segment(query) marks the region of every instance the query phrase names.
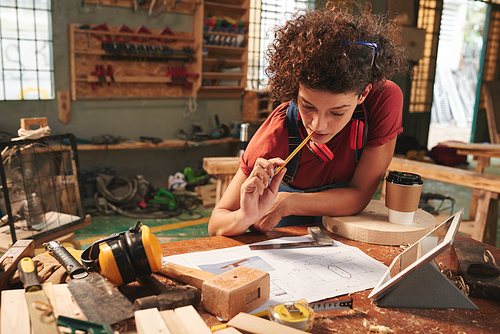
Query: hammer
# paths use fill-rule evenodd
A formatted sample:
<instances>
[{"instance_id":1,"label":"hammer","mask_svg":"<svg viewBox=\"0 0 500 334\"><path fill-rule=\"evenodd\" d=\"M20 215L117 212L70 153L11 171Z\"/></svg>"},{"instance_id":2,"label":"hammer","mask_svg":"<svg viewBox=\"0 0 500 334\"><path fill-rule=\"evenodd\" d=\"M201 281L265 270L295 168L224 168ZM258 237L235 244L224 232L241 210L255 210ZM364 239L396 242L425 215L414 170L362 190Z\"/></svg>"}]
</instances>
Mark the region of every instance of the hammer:
<instances>
[{"instance_id":1,"label":"hammer","mask_svg":"<svg viewBox=\"0 0 500 334\"><path fill-rule=\"evenodd\" d=\"M260 270L242 266L235 267L219 275L214 274L200 270L186 267L172 263L166 263L157 273L167 276L196 287L202 291L202 303L205 310L221 318L225 321L229 320L240 312L249 312L262 304L269 299L270 291L270 275L266 272Z\"/></svg>"}]
</instances>

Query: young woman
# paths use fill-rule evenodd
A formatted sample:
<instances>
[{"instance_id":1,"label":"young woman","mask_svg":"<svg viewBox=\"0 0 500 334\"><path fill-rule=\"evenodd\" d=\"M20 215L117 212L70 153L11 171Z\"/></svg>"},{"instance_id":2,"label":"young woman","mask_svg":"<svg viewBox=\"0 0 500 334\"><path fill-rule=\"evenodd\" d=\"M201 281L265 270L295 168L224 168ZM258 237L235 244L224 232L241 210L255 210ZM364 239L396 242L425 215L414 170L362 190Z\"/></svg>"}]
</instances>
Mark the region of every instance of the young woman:
<instances>
[{"instance_id":1,"label":"young woman","mask_svg":"<svg viewBox=\"0 0 500 334\"><path fill-rule=\"evenodd\" d=\"M387 79L397 72L404 72L407 68L404 48L395 44L397 26L385 17L371 14L371 6L367 5L361 15L352 14L352 8L344 8L329 2L324 10L299 13L282 27L275 30L275 39L266 54L270 64L266 70L273 99L287 102L277 107L253 136L240 161L240 168L212 213L208 228L211 235L239 235L251 227L264 233L276 227L310 223L324 216L339 216L356 214L364 209L371 199L393 156L397 136L401 131L403 96L398 86ZM284 160L311 132L315 132L308 143L279 173L275 174L276 167L286 165Z\"/></svg>"}]
</instances>

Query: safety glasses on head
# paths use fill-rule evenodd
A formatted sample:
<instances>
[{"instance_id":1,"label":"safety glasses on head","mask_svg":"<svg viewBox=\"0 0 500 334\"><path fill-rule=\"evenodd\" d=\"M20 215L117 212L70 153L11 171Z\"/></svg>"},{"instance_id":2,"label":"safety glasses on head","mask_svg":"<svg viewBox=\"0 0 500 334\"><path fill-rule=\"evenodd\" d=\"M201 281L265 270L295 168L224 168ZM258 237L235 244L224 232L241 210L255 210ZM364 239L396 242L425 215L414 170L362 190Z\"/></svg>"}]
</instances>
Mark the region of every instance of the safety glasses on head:
<instances>
[{"instance_id":1,"label":"safety glasses on head","mask_svg":"<svg viewBox=\"0 0 500 334\"><path fill-rule=\"evenodd\" d=\"M344 57L346 57L349 64L355 66L359 68L366 69L372 68L375 61L375 58L378 52L378 47L376 43L359 41L342 41L341 45L344 46L348 45L350 47L344 51Z\"/></svg>"}]
</instances>

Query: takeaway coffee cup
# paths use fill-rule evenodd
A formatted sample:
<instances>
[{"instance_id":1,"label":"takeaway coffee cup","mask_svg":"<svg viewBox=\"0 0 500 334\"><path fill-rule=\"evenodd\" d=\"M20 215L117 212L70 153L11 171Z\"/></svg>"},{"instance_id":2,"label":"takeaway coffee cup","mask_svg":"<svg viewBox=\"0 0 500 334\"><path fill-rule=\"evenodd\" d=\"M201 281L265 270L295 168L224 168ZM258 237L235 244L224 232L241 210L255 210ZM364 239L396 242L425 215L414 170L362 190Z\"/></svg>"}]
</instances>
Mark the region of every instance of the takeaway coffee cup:
<instances>
[{"instance_id":1,"label":"takeaway coffee cup","mask_svg":"<svg viewBox=\"0 0 500 334\"><path fill-rule=\"evenodd\" d=\"M391 171L386 178L386 200L385 204L389 211L388 219L392 223L404 225L408 225L412 224L415 211L417 210L420 198L423 181L421 177L417 174L395 171Z\"/></svg>"}]
</instances>

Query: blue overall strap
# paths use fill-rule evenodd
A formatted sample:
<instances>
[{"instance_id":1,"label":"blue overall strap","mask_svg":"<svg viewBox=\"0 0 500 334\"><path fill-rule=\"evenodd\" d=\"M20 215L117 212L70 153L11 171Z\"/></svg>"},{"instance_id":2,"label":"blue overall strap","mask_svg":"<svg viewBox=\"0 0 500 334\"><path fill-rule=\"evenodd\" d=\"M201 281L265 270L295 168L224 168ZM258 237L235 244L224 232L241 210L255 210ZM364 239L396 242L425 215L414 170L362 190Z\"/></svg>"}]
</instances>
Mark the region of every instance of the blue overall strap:
<instances>
[{"instance_id":1,"label":"blue overall strap","mask_svg":"<svg viewBox=\"0 0 500 334\"><path fill-rule=\"evenodd\" d=\"M302 141L302 138L299 131L298 118L298 106L291 101L289 105L286 112L286 125L288 130L289 144L289 155L299 146ZM286 167L287 170L282 182L286 184L293 182L299 163L299 160L301 152L299 151L288 163Z\"/></svg>"}]
</instances>

